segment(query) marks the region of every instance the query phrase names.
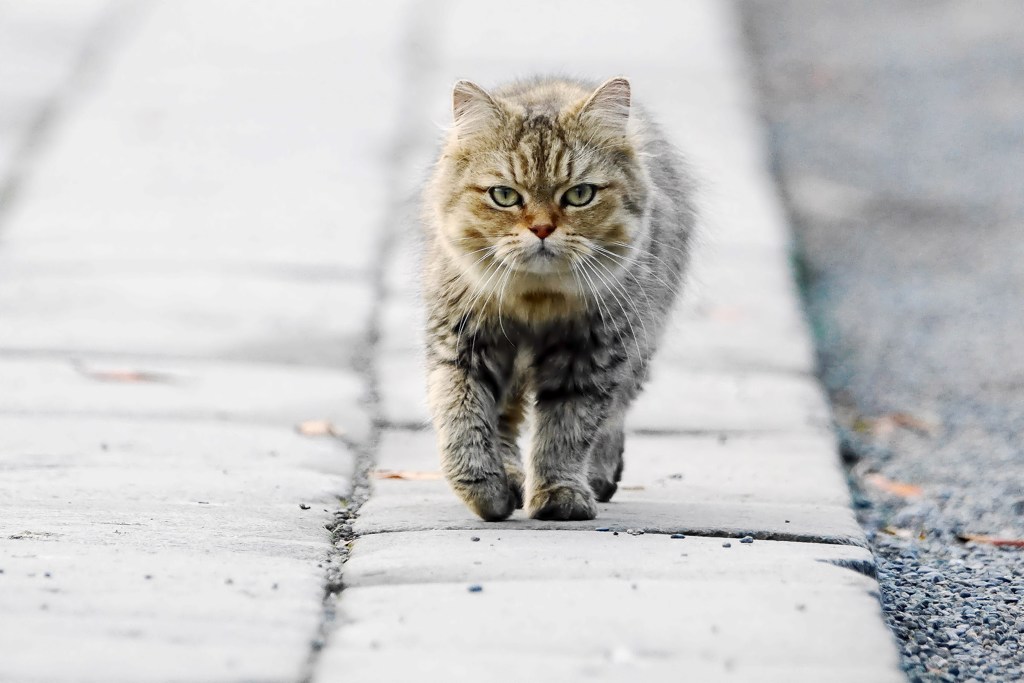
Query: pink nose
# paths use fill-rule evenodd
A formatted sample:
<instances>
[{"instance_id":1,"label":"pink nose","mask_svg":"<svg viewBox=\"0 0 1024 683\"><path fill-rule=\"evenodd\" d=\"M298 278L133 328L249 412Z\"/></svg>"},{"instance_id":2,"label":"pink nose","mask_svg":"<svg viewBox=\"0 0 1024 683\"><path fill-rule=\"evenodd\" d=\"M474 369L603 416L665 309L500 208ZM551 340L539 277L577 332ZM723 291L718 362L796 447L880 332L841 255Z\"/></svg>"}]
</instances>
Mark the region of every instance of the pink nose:
<instances>
[{"instance_id":1,"label":"pink nose","mask_svg":"<svg viewBox=\"0 0 1024 683\"><path fill-rule=\"evenodd\" d=\"M530 227L530 231L536 235L542 240L555 231L555 226L550 224L546 225L538 225Z\"/></svg>"}]
</instances>

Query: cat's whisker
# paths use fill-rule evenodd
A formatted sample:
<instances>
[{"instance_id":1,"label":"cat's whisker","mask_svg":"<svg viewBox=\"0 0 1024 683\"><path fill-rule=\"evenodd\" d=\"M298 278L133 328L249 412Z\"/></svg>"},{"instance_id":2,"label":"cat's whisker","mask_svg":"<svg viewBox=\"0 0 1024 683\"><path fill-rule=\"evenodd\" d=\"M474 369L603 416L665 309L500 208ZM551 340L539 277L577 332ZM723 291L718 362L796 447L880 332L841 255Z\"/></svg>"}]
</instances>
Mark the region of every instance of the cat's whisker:
<instances>
[{"instance_id":1,"label":"cat's whisker","mask_svg":"<svg viewBox=\"0 0 1024 683\"><path fill-rule=\"evenodd\" d=\"M611 296L618 306L628 326L633 337L637 352L637 359L643 358L643 354L640 348L637 335L624 304L619 298L614 288L607 278L603 277L599 271L593 266L600 265L592 256L587 261L590 267L591 273L606 286L606 290ZM649 342L646 337L646 328L645 331L645 342ZM634 312L637 313L634 306Z\"/></svg>"},{"instance_id":2,"label":"cat's whisker","mask_svg":"<svg viewBox=\"0 0 1024 683\"><path fill-rule=\"evenodd\" d=\"M591 275L600 280L599 275L593 267L588 263L589 257L585 257L580 259L579 263L582 268L581 273L591 285L599 313L604 323L605 329L615 329L609 326L602 310L602 298L597 286L594 283ZM618 334L620 343L622 347L624 355L628 358L629 354L626 348L626 344L621 334ZM612 319L612 312L608 307L608 317ZM639 346L637 343L637 349L639 354ZM634 341L636 342L635 334Z\"/></svg>"},{"instance_id":3,"label":"cat's whisker","mask_svg":"<svg viewBox=\"0 0 1024 683\"><path fill-rule=\"evenodd\" d=\"M671 285L655 273L651 267L636 260L615 253L596 244L592 244L591 247L598 252L625 264L622 269L637 283L639 289L647 296L646 289L641 282L632 271L632 268L640 268L650 276L666 287L671 288Z\"/></svg>"},{"instance_id":4,"label":"cat's whisker","mask_svg":"<svg viewBox=\"0 0 1024 683\"><path fill-rule=\"evenodd\" d=\"M609 277L610 283L615 285L618 290L630 304L641 326L645 336L645 344L650 346L650 338L644 320L635 301L630 295L627 289L609 268L598 260L594 258L594 263L605 271ZM629 322L628 315L627 322Z\"/></svg>"},{"instance_id":5,"label":"cat's whisker","mask_svg":"<svg viewBox=\"0 0 1024 683\"><path fill-rule=\"evenodd\" d=\"M502 307L505 297L508 281L512 274L518 259L513 258L513 260L506 264L506 271L503 279L499 282L498 305L498 320L500 328L507 341L515 345L509 337L503 325L502 312Z\"/></svg>"}]
</instances>

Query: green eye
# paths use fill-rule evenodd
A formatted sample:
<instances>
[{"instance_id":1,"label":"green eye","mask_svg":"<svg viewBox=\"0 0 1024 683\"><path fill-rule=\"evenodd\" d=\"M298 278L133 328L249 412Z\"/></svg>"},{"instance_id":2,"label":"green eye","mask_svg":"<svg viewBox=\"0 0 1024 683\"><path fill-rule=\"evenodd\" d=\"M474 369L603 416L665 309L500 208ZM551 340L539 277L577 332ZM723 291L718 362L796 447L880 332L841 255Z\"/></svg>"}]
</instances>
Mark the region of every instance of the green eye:
<instances>
[{"instance_id":1,"label":"green eye","mask_svg":"<svg viewBox=\"0 0 1024 683\"><path fill-rule=\"evenodd\" d=\"M489 194L494 203L501 207L509 208L521 203L521 197L519 193L510 187L500 186L496 186L489 189Z\"/></svg>"},{"instance_id":2,"label":"green eye","mask_svg":"<svg viewBox=\"0 0 1024 683\"><path fill-rule=\"evenodd\" d=\"M568 189L563 196L563 202L568 205L578 207L584 206L590 203L593 199L596 193L596 189L594 185L590 184L581 184Z\"/></svg>"}]
</instances>

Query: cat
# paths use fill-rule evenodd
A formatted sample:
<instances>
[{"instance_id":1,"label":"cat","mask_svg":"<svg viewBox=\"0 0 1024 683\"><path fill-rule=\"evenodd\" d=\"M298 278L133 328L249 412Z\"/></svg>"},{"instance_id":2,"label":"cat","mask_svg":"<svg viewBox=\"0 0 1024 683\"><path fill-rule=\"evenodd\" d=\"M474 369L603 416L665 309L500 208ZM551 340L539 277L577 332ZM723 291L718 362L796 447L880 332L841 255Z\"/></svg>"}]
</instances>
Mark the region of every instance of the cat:
<instances>
[{"instance_id":1,"label":"cat","mask_svg":"<svg viewBox=\"0 0 1024 683\"><path fill-rule=\"evenodd\" d=\"M623 468L625 413L646 379L651 358L681 283L695 227L694 183L682 160L642 110L631 103L631 85L625 78L613 78L599 85L565 79L539 78L511 83L490 93L470 81L458 81L453 90L453 122L423 195L425 246L422 277L426 319L427 392L445 475L452 488L475 514L487 521L503 520L525 504L530 517L547 520L583 520L596 518L598 502L607 502L617 490ZM516 440L527 415L531 416L531 442L525 468Z\"/></svg>"}]
</instances>

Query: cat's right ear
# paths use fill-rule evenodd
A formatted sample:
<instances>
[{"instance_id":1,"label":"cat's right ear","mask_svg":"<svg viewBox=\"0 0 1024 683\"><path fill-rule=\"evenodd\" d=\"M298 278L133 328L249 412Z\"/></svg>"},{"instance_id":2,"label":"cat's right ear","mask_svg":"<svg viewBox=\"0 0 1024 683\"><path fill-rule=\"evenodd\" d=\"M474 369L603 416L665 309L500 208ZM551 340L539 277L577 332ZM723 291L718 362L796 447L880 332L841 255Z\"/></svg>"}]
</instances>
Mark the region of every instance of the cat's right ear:
<instances>
[{"instance_id":1,"label":"cat's right ear","mask_svg":"<svg viewBox=\"0 0 1024 683\"><path fill-rule=\"evenodd\" d=\"M500 111L496 101L482 88L469 80L460 80L454 86L452 95L453 107L453 122L459 136L469 135L493 123L498 116Z\"/></svg>"}]
</instances>

